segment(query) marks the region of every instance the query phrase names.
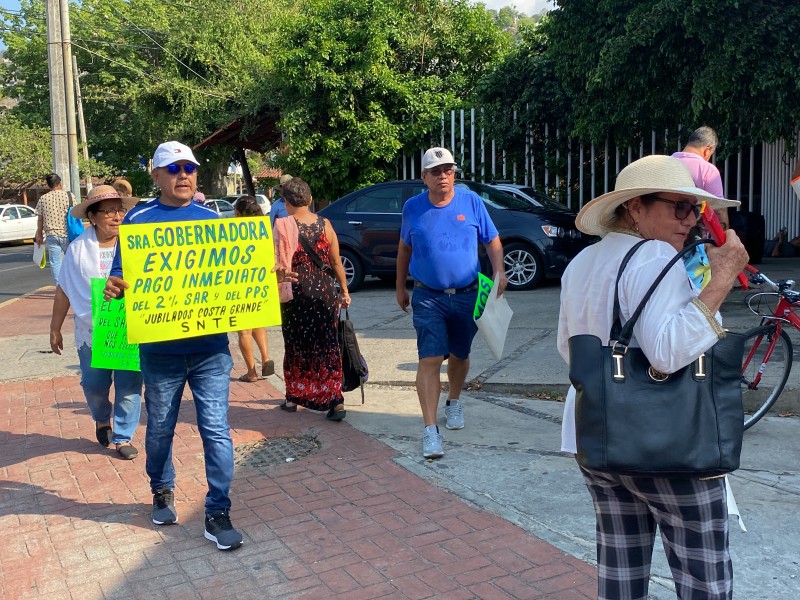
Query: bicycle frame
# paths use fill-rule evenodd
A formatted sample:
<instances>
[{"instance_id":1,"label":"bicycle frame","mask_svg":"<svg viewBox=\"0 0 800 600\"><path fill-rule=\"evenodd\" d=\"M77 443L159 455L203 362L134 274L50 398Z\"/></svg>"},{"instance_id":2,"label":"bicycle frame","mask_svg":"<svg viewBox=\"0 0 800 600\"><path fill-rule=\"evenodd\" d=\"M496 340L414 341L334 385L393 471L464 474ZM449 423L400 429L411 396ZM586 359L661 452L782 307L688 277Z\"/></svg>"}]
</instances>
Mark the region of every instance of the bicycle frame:
<instances>
[{"instance_id":1,"label":"bicycle frame","mask_svg":"<svg viewBox=\"0 0 800 600\"><path fill-rule=\"evenodd\" d=\"M776 308L771 316L763 316L761 325L765 325L769 323L774 324L775 330L771 333L771 337L757 374L753 381L748 384L748 389L754 390L758 388L764 370L771 357L783 329L784 323L788 323L800 332L800 317L794 311L792 305L782 294ZM757 337L746 359L743 364L742 373L746 370L758 349L763 339L763 335Z\"/></svg>"}]
</instances>

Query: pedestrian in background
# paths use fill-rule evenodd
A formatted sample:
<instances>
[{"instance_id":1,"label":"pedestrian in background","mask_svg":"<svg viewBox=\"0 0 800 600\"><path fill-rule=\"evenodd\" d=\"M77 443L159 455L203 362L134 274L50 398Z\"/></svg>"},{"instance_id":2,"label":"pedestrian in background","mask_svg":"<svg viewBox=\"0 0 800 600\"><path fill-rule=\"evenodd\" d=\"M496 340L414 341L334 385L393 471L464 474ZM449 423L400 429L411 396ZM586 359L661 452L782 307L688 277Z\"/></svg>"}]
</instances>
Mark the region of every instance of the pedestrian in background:
<instances>
[{"instance_id":1,"label":"pedestrian in background","mask_svg":"<svg viewBox=\"0 0 800 600\"><path fill-rule=\"evenodd\" d=\"M243 535L233 527L229 513L231 506L229 492L234 473L233 448L227 416L229 398L230 376L233 364L229 349L227 333L219 333L169 341L140 344L140 360L145 388L145 404L147 412L146 449L146 468L153 494L152 522L157 525L171 525L179 520L174 504L175 472L173 461L173 439L183 392L187 382L192 393L197 415L198 431L203 443L208 491L205 501L205 537L214 542L221 551L239 548L243 542ZM154 154L151 178L161 192L156 199L133 209L126 215L123 224L165 223L214 219L220 217L215 211L192 200L197 184L197 169L200 164L189 147L175 140L159 145ZM104 294L106 298L120 298L129 285L123 278L121 251L119 244Z\"/></svg>"},{"instance_id":2,"label":"pedestrian in background","mask_svg":"<svg viewBox=\"0 0 800 600\"><path fill-rule=\"evenodd\" d=\"M260 376L265 377L275 374L274 363L269 354L267 331L265 327L237 331L239 347L248 372L239 377L238 381L251 383L256 382L260 379L258 370L256 368L253 346L254 339L259 350L261 360L260 365ZM234 208L234 217L263 217L264 215L255 197L248 194L237 199Z\"/></svg>"},{"instance_id":3,"label":"pedestrian in background","mask_svg":"<svg viewBox=\"0 0 800 600\"><path fill-rule=\"evenodd\" d=\"M719 171L715 165L710 162L718 144L718 137L712 128L704 126L695 130L689 137L683 151L674 153L671 156L679 159L689 171L696 187L710 193L719 198L723 198L723 185ZM684 258L685 265L693 284L698 290L702 290L709 282L711 274L707 252L704 246L697 246L693 252ZM697 225L691 229L687 238L687 243L709 237L702 221L698 221ZM729 228L728 208L724 207L715 210L724 232Z\"/></svg>"},{"instance_id":4,"label":"pedestrian in background","mask_svg":"<svg viewBox=\"0 0 800 600\"><path fill-rule=\"evenodd\" d=\"M135 205L137 198L123 197L111 186L101 185L92 189L84 201L71 209L72 217L89 220L90 226L68 246L63 262L55 295L50 328L50 346L53 352L60 355L63 349L62 325L71 306L74 314L74 339L78 354L81 373L81 385L96 427L96 440L105 448L112 442L122 458L130 460L138 456L138 451L131 442L140 418L141 404L142 376L140 372L92 367L92 306L91 279L108 277L117 245L119 227L126 212ZM110 400L110 389L113 381L115 395L113 405Z\"/></svg>"},{"instance_id":5,"label":"pedestrian in background","mask_svg":"<svg viewBox=\"0 0 800 600\"><path fill-rule=\"evenodd\" d=\"M276 219L288 216L286 205L283 195L282 189L284 184L292 180L293 176L289 174L282 174L278 183L280 184L274 188L273 196L278 193L277 199L273 200L271 207L270 214L271 223L274 229Z\"/></svg>"},{"instance_id":6,"label":"pedestrian in background","mask_svg":"<svg viewBox=\"0 0 800 600\"><path fill-rule=\"evenodd\" d=\"M445 410L447 429L460 429L466 426L460 396L469 368L469 356L473 339L478 330L472 317L477 296L479 267L478 243L485 245L494 273L500 273L498 295L502 294L508 284L503 267L502 246L498 233L480 196L469 190L455 187L455 162L451 152L443 148L434 147L426 151L422 160L422 177L427 190L409 199L403 207L401 231L397 262L396 299L402 310L406 312L411 302L419 358L416 385L424 421L423 440L423 456L429 459L444 456L442 436L437 425L437 413L441 389L440 370L444 360L448 360L447 373L449 390ZM413 299L409 300L406 282L409 272L415 281Z\"/></svg>"},{"instance_id":7,"label":"pedestrian in background","mask_svg":"<svg viewBox=\"0 0 800 600\"><path fill-rule=\"evenodd\" d=\"M289 216L276 220L274 231L277 273L290 273L297 278L293 283L284 283L280 290L282 329L285 350L283 367L287 400L280 406L285 411L296 412L298 405L314 410L327 411L326 419L340 422L346 415L342 390L342 364L337 332L340 308L350 306L350 298L339 254L338 239L329 221L308 210L313 198L307 182L295 177L281 186Z\"/></svg>"},{"instance_id":8,"label":"pedestrian in background","mask_svg":"<svg viewBox=\"0 0 800 600\"><path fill-rule=\"evenodd\" d=\"M64 255L66 252L69 240L66 228L66 217L72 202L69 194L62 189L62 181L59 175L55 173L49 173L45 179L50 191L39 198L36 208L38 220L35 242L40 245L44 243L53 281L57 287L59 282L59 275Z\"/></svg>"}]
</instances>

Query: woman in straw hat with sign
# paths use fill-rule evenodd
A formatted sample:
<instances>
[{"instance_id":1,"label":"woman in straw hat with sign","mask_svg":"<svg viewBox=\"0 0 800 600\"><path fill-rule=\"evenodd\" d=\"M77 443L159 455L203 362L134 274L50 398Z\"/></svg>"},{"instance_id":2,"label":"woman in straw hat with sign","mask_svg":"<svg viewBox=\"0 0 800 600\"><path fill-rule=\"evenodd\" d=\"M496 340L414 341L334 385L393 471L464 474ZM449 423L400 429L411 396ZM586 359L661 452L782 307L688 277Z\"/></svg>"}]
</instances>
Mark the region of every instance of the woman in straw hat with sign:
<instances>
[{"instance_id":1,"label":"woman in straw hat with sign","mask_svg":"<svg viewBox=\"0 0 800 600\"><path fill-rule=\"evenodd\" d=\"M130 460L138 456L138 450L130 443L139 422L141 403L142 377L139 371L115 370L92 367L92 319L91 278L107 278L116 249L119 227L126 212L136 204L137 198L123 197L110 185L101 185L92 189L85 200L71 209L72 216L88 220L90 224L79 237L71 242L65 255L55 297L50 329L50 344L53 352L60 355L63 348L62 326L70 306L74 313L75 339L81 371L81 384L96 427L96 439L103 448L115 443L116 450L122 458ZM113 380L115 392L113 407L109 396Z\"/></svg>"},{"instance_id":2,"label":"woman in straw hat with sign","mask_svg":"<svg viewBox=\"0 0 800 600\"><path fill-rule=\"evenodd\" d=\"M582 251L568 266L562 279L558 350L569 363L569 338L580 335L594 335L605 345L609 344L615 293L618 287L621 323L627 322L664 266L683 248L685 238L699 217L700 202L705 200L715 209L739 204L716 197L694 186L691 175L678 159L665 156L649 156L633 162L619 173L614 190L587 203L577 216L576 225L585 234L601 236L602 240ZM651 557L658 524L680 599L729 599L732 595L732 570L728 547L728 517L724 479L674 478L631 476L580 467L595 507L597 528L598 599L647 599ZM717 312L749 257L740 241L731 230L724 245L709 248L708 255L714 276L701 292L691 285L682 261L674 264L647 303L633 330L632 347L640 347L653 369L668 375L692 363L724 336ZM562 451L576 454L575 387L569 388L562 426ZM624 256L643 239L648 240L630 258L617 285L617 276Z\"/></svg>"}]
</instances>

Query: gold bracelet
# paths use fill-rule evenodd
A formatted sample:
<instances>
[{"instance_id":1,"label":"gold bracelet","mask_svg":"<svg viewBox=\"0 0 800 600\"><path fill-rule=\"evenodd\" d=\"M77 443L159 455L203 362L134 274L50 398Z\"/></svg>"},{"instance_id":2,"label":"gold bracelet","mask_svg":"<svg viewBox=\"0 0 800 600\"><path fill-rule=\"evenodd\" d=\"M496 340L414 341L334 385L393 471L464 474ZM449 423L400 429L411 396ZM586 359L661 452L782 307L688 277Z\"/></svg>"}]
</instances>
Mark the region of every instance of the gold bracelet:
<instances>
[{"instance_id":1,"label":"gold bracelet","mask_svg":"<svg viewBox=\"0 0 800 600\"><path fill-rule=\"evenodd\" d=\"M715 333L719 339L725 337L726 333L725 331L716 319L714 315L706 305L696 297L690 301L700 310L710 323Z\"/></svg>"}]
</instances>

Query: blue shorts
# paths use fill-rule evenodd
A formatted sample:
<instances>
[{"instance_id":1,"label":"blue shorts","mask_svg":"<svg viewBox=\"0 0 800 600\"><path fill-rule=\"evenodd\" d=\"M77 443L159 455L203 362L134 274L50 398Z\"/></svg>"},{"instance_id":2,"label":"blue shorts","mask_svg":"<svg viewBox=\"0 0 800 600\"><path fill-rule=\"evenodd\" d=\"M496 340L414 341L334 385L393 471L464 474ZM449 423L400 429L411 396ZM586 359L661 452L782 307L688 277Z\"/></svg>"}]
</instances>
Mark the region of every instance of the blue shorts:
<instances>
[{"instance_id":1,"label":"blue shorts","mask_svg":"<svg viewBox=\"0 0 800 600\"><path fill-rule=\"evenodd\" d=\"M446 358L451 354L460 359L467 359L470 353L472 341L477 332L477 326L472 318L477 295L477 290L456 294L447 294L422 287L414 287L411 304L413 315L413 324L417 333L418 358L441 356Z\"/></svg>"}]
</instances>

